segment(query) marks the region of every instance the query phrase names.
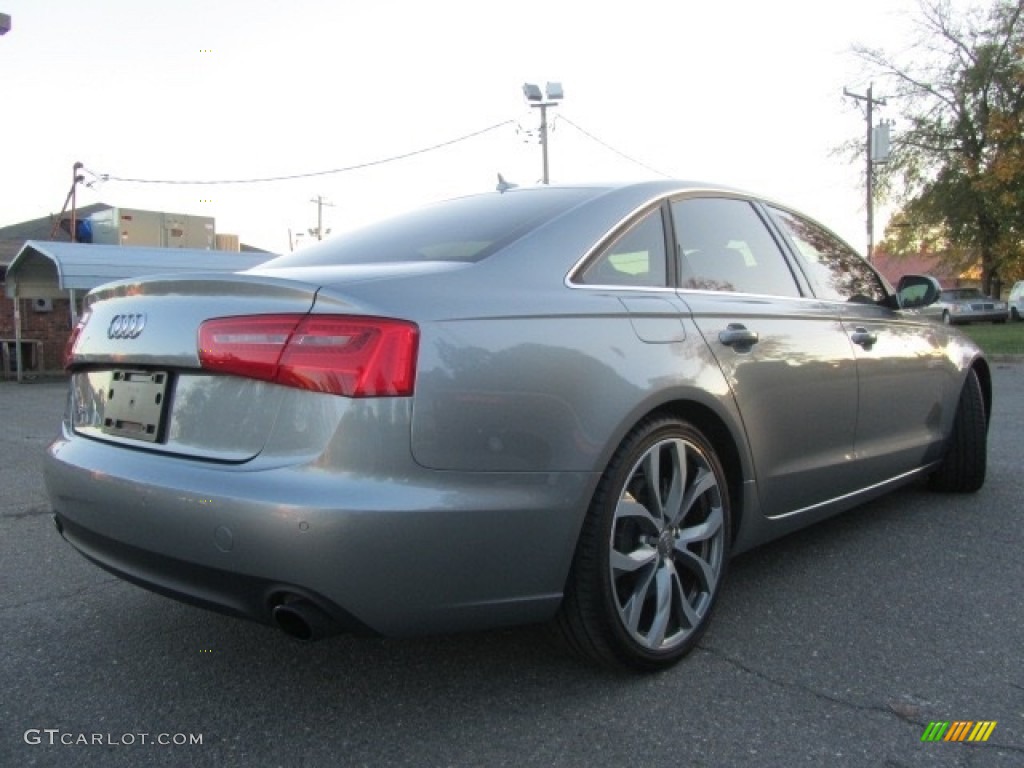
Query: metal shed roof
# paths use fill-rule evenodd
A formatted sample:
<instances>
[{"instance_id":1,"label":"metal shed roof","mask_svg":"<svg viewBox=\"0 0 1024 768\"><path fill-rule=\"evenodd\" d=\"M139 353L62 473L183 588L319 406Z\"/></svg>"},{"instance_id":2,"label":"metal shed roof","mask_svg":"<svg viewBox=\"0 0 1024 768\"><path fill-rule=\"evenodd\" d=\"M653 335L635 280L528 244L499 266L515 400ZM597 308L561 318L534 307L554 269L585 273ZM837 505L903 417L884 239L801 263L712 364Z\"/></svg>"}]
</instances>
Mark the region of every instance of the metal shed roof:
<instances>
[{"instance_id":1,"label":"metal shed roof","mask_svg":"<svg viewBox=\"0 0 1024 768\"><path fill-rule=\"evenodd\" d=\"M8 266L6 273L6 292L8 297L33 298L66 298L69 290L86 291L113 280L157 274L204 271L243 271L273 258L276 254L187 249L72 243L30 240L26 242Z\"/></svg>"}]
</instances>

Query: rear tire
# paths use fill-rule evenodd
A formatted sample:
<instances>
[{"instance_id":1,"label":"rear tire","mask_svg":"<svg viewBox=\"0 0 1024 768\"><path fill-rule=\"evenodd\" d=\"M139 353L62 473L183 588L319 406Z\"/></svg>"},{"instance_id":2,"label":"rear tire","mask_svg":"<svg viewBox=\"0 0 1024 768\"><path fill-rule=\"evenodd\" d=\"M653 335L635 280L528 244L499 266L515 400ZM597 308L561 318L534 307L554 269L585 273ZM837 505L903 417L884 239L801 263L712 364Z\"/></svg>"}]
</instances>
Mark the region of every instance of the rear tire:
<instances>
[{"instance_id":1,"label":"rear tire","mask_svg":"<svg viewBox=\"0 0 1024 768\"><path fill-rule=\"evenodd\" d=\"M555 623L569 646L585 658L606 666L651 671L672 666L696 645L708 625L728 566L731 518L726 476L711 444L698 430L685 421L668 417L652 417L640 423L623 441L602 476L583 525L565 595Z\"/></svg>"},{"instance_id":2,"label":"rear tire","mask_svg":"<svg viewBox=\"0 0 1024 768\"><path fill-rule=\"evenodd\" d=\"M961 392L952 432L947 445L946 454L941 464L929 477L930 486L935 490L944 492L971 493L980 489L984 483L987 466L987 421L983 394L976 371L970 370Z\"/></svg>"}]
</instances>

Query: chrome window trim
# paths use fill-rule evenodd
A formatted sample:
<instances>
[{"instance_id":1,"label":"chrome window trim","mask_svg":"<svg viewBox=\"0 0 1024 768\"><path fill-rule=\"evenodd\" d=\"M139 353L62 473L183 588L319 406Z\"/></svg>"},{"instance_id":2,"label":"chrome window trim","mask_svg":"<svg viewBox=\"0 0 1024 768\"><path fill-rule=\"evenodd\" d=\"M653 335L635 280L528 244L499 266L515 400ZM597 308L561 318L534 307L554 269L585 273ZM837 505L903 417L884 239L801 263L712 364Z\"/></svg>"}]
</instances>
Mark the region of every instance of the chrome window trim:
<instances>
[{"instance_id":1,"label":"chrome window trim","mask_svg":"<svg viewBox=\"0 0 1024 768\"><path fill-rule=\"evenodd\" d=\"M642 213L659 207L667 200L695 195L711 195L723 197L731 197L748 200L754 200L749 195L724 189L709 187L684 187L668 192L662 192L634 208L611 227L597 240L595 244L578 259L568 271L563 281L567 288L607 288L603 286L585 285L574 281L584 264L595 254L606 248L622 230L625 225ZM644 290L665 290L658 287L652 287ZM624 286L606 286L614 288L627 288ZM675 291L673 287L667 285L666 289Z\"/></svg>"},{"instance_id":2,"label":"chrome window trim","mask_svg":"<svg viewBox=\"0 0 1024 768\"><path fill-rule=\"evenodd\" d=\"M572 265L563 281L564 286L573 290L615 290L648 292L701 293L713 295L762 296L776 298L821 300L813 296L777 296L770 294L729 291L710 291L699 289L688 289L672 287L583 284L575 281L584 264L596 254L608 247L622 231L624 226L641 215L666 203L690 198L709 197L725 198L745 201L756 207L760 205L772 205L792 213L782 205L769 198L761 198L741 191L714 187L686 187L667 192L663 192L637 206L605 232L589 250ZM802 285L794 278L798 290L802 291ZM788 253L783 252L783 257L789 261Z\"/></svg>"}]
</instances>

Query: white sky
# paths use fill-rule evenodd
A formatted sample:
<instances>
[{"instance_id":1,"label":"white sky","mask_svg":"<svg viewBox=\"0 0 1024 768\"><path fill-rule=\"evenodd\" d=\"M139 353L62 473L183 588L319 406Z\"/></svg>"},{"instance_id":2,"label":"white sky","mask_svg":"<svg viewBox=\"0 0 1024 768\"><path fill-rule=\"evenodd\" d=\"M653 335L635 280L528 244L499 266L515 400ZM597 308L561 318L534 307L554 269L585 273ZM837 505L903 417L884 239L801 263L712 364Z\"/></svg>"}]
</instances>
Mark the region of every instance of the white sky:
<instances>
[{"instance_id":1,"label":"white sky","mask_svg":"<svg viewBox=\"0 0 1024 768\"><path fill-rule=\"evenodd\" d=\"M913 0L631 0L627 2L450 0L166 0L0 0L0 10L12 16L12 30L0 39L0 226L61 210L76 160L96 174L149 179L243 179L329 170L412 152L510 119L536 130L539 114L522 100L522 82L561 81L566 92L549 142L552 183L653 177L651 171L624 159L557 119L560 114L614 148L669 176L731 184L778 199L817 217L863 251L866 242L861 159L852 165L829 151L867 129L861 110L842 95L844 86L863 94L868 78L848 50L856 42L892 49L905 41ZM317 194L335 205L325 209L325 226L337 232L429 200L494 189L498 170L510 181L531 185L541 178L541 149L510 126L415 158L351 172L277 183L203 186L110 182L79 189L78 202L215 216L218 232L238 233L244 242L281 252L288 248L288 231L315 227ZM876 241L881 239L885 217L876 220ZM896 117L895 109L882 108L879 117Z\"/></svg>"}]
</instances>

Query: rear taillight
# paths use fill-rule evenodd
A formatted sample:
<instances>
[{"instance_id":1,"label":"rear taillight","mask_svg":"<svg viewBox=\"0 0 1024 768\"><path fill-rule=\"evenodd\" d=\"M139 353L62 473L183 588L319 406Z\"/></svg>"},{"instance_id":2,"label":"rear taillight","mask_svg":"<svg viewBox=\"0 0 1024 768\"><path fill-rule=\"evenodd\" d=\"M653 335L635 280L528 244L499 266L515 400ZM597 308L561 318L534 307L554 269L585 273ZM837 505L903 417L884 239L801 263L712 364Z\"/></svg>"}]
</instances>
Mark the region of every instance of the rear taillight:
<instances>
[{"instance_id":1,"label":"rear taillight","mask_svg":"<svg viewBox=\"0 0 1024 768\"><path fill-rule=\"evenodd\" d=\"M68 338L63 351L62 362L64 370L69 370L73 362L77 344L82 331L88 321L91 313L87 311L80 318Z\"/></svg>"},{"instance_id":2,"label":"rear taillight","mask_svg":"<svg viewBox=\"0 0 1024 768\"><path fill-rule=\"evenodd\" d=\"M324 315L258 315L211 319L202 323L199 330L199 358L203 369L270 381L289 386L353 397L409 396L413 393L418 343L418 327L410 322L382 318Z\"/></svg>"}]
</instances>

